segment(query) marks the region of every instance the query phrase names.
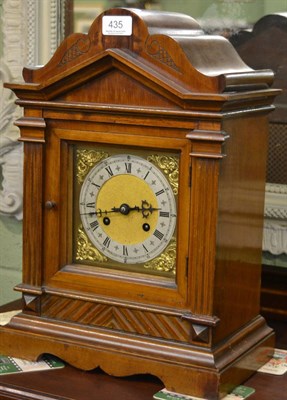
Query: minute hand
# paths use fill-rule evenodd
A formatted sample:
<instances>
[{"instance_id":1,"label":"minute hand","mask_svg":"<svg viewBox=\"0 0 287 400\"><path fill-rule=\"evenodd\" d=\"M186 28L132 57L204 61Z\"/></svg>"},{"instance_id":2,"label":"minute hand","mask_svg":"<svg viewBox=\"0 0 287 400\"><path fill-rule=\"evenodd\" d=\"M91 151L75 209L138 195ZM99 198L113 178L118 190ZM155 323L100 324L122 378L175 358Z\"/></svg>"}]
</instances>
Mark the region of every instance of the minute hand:
<instances>
[{"instance_id":1,"label":"minute hand","mask_svg":"<svg viewBox=\"0 0 287 400\"><path fill-rule=\"evenodd\" d=\"M100 217L112 213L120 213L124 215L130 214L128 213L131 211L141 211L141 208L137 206L133 207L131 207L127 204L123 204L119 207L113 207L112 209L108 210L103 210L99 208L99 209L85 213L81 213L81 215L96 215Z\"/></svg>"},{"instance_id":2,"label":"minute hand","mask_svg":"<svg viewBox=\"0 0 287 400\"><path fill-rule=\"evenodd\" d=\"M114 207L110 210L105 210L97 209L96 211L92 211L85 213L80 214L83 215L96 215L100 217L101 217L110 213L120 213L123 215L128 215L131 211L135 211L143 213L142 214L143 218L148 218L148 217L153 211L160 210L160 208L156 208L152 207L150 203L149 203L145 200L144 199L141 203L141 207L137 206L131 207L128 204L124 203L119 207Z\"/></svg>"}]
</instances>

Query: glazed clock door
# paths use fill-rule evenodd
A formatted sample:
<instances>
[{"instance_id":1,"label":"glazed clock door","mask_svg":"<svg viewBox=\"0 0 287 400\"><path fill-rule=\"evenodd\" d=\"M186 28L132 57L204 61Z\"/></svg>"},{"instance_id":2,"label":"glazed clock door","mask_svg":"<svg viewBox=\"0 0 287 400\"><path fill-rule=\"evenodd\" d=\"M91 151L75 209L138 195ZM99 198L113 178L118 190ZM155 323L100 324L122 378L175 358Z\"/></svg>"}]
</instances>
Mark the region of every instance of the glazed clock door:
<instances>
[{"instance_id":1,"label":"glazed clock door","mask_svg":"<svg viewBox=\"0 0 287 400\"><path fill-rule=\"evenodd\" d=\"M73 140L68 139L71 131L53 130L51 137L51 164L57 164L54 154L59 154L58 169L61 180L60 205L57 224L48 222L53 213L46 212L48 245L54 241L52 247L57 248L57 236L51 232L59 225L59 257L61 262L57 265L54 255L50 256L51 263L50 274L46 279L48 289L54 287L60 290L62 285L67 290L103 296L119 296L124 299L128 296L136 301L141 299L173 305L186 303L186 265L188 254L188 238L189 198L190 194L189 177L190 169L189 144L187 140L158 138L151 140L144 136L137 136L136 140L127 134L128 140L124 140L124 135L114 135L111 145L104 142L102 133L89 134L89 141L83 141L84 132L73 132ZM49 185L49 190L53 190L54 185Z\"/></svg>"}]
</instances>

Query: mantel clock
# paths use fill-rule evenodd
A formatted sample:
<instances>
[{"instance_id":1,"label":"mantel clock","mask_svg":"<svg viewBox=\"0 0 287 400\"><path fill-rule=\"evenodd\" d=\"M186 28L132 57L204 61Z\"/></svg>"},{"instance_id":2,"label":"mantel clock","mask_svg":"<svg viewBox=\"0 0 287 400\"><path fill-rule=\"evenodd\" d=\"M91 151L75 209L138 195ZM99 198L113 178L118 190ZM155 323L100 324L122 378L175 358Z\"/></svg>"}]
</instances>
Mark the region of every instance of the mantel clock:
<instances>
[{"instance_id":1,"label":"mantel clock","mask_svg":"<svg viewBox=\"0 0 287 400\"><path fill-rule=\"evenodd\" d=\"M146 373L157 375L168 389L212 400L221 398L231 389L242 382L272 355L275 335L259 314L261 253L267 140L267 115L272 109L272 102L278 91L269 89L274 76L270 70L254 71L244 64L228 41L219 36L206 36L194 18L180 14L117 8L106 11L95 20L87 34L74 34L65 39L47 65L34 69L24 68L24 83L5 84L18 96L17 103L24 108L24 116L17 121L25 151L24 175L23 280L15 289L22 293L23 311L1 330L0 353L34 360L44 353L52 353L84 371L100 367L107 373L118 376Z\"/></svg>"}]
</instances>

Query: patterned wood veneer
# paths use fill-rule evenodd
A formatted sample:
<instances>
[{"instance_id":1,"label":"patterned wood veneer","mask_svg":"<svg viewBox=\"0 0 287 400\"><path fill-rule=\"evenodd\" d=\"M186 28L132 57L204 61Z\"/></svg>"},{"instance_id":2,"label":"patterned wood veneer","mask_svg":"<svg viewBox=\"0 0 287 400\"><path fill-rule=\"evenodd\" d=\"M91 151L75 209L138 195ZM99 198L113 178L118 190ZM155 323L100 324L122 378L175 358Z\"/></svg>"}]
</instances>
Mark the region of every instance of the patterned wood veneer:
<instances>
[{"instance_id":1,"label":"patterned wood veneer","mask_svg":"<svg viewBox=\"0 0 287 400\"><path fill-rule=\"evenodd\" d=\"M174 339L189 342L191 333L190 334L191 327L188 321L183 322L179 316L166 315L154 312L137 310L122 307L83 301L47 295L42 301L41 310L42 317L54 318L62 321L73 322L86 325L105 327L109 329L152 336L167 339Z\"/></svg>"}]
</instances>

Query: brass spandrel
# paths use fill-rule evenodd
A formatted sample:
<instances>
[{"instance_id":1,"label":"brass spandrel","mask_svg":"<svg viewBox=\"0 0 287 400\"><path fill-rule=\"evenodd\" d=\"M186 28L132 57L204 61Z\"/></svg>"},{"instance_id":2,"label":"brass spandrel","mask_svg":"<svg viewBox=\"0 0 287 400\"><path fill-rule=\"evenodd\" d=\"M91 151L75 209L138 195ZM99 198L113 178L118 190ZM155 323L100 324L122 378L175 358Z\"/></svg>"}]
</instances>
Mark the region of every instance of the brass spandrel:
<instances>
[{"instance_id":1,"label":"brass spandrel","mask_svg":"<svg viewBox=\"0 0 287 400\"><path fill-rule=\"evenodd\" d=\"M76 155L77 159L77 172L76 170L78 184L81 184L92 167L100 161L108 157L110 155L109 154L103 151L98 151L91 149L77 149Z\"/></svg>"},{"instance_id":2,"label":"brass spandrel","mask_svg":"<svg viewBox=\"0 0 287 400\"><path fill-rule=\"evenodd\" d=\"M170 273L174 275L176 274L176 240L177 239L173 238L170 243L162 254L149 262L144 264L144 269L160 272Z\"/></svg>"},{"instance_id":3,"label":"brass spandrel","mask_svg":"<svg viewBox=\"0 0 287 400\"><path fill-rule=\"evenodd\" d=\"M84 231L82 227L82 225L78 226L77 239L76 260L79 261L86 261L99 262L103 263L108 261L108 258L102 254L92 245Z\"/></svg>"},{"instance_id":4,"label":"brass spandrel","mask_svg":"<svg viewBox=\"0 0 287 400\"><path fill-rule=\"evenodd\" d=\"M178 158L170 156L164 155L151 155L147 157L148 161L153 163L155 165L162 170L166 176L172 188L174 194L176 195L178 194L179 178L179 162Z\"/></svg>"}]
</instances>

